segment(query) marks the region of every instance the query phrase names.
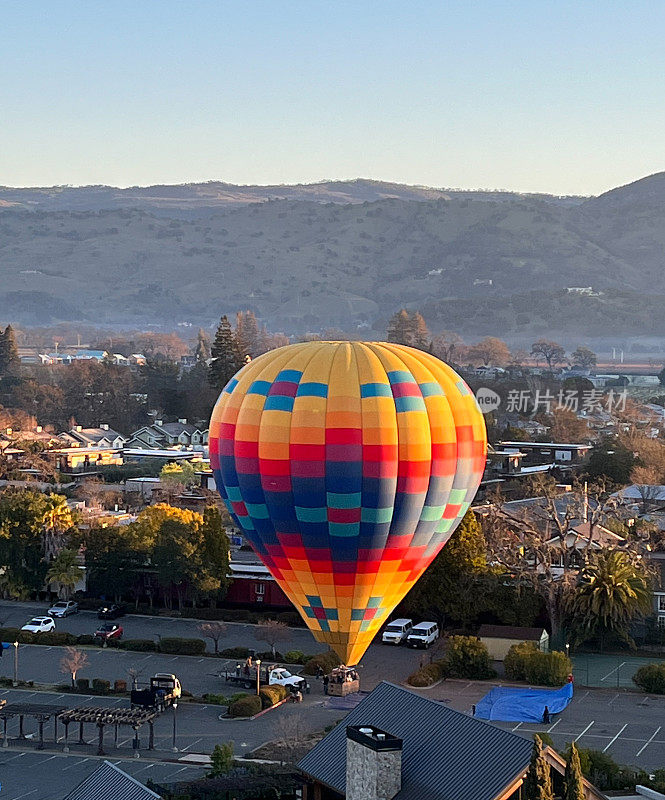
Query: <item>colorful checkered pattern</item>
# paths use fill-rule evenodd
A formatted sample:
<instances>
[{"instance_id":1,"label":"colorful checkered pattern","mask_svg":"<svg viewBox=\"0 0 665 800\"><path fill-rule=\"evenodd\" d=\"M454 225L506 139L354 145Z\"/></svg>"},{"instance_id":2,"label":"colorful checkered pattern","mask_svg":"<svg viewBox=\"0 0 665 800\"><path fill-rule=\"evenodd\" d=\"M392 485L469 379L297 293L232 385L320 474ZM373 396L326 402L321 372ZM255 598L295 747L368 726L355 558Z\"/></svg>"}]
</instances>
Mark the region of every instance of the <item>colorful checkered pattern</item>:
<instances>
[{"instance_id":1,"label":"colorful checkered pattern","mask_svg":"<svg viewBox=\"0 0 665 800\"><path fill-rule=\"evenodd\" d=\"M282 347L257 358L241 369L223 390L213 412L210 427L210 458L218 489L233 517L318 640L329 644L346 664L357 664L379 628L450 537L474 497L485 467L486 435L483 417L468 386L450 367L425 352L395 344L348 342L310 342Z\"/></svg>"}]
</instances>

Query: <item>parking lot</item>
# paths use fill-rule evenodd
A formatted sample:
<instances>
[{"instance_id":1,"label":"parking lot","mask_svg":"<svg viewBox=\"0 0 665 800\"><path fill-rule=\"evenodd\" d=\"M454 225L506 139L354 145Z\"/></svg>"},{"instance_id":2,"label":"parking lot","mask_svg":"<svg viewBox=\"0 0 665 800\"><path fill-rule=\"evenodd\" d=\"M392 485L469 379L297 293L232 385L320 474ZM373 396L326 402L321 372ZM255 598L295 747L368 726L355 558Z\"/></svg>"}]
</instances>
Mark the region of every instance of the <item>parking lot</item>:
<instances>
[{"instance_id":1,"label":"parking lot","mask_svg":"<svg viewBox=\"0 0 665 800\"><path fill-rule=\"evenodd\" d=\"M603 751L620 763L639 767L649 770L665 768L665 698L633 692L579 688L565 711L555 717L549 725L497 722L489 723L531 738L534 733L548 732L557 749L564 749L569 742L574 741L581 747ZM458 710L470 713L472 705L496 684L447 680L425 695L443 702Z\"/></svg>"},{"instance_id":2,"label":"parking lot","mask_svg":"<svg viewBox=\"0 0 665 800\"><path fill-rule=\"evenodd\" d=\"M61 800L76 786L100 765L101 760L91 756L59 755L42 752L18 752L11 750L1 750L0 755L0 796L5 800ZM108 758L111 762L140 781L144 782L150 779L164 782L192 780L202 776L204 772L200 767L188 766L181 763L149 763L139 760L123 760Z\"/></svg>"}]
</instances>

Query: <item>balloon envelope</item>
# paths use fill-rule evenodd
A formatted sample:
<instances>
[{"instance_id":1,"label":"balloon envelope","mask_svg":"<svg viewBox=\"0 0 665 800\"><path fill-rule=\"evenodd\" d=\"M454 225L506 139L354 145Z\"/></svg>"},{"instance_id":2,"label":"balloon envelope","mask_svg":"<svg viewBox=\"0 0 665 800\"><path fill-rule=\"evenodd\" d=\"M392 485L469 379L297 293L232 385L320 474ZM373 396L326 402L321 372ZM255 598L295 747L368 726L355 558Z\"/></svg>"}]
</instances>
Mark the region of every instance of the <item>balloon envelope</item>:
<instances>
[{"instance_id":1,"label":"balloon envelope","mask_svg":"<svg viewBox=\"0 0 665 800\"><path fill-rule=\"evenodd\" d=\"M328 643L346 664L356 664L380 627L444 545L467 510L475 494L485 466L486 434L483 417L468 386L451 368L428 353L397 344L349 342L311 342L287 346L262 355L243 367L223 390L212 414L209 443L211 464L219 492L237 524L319 641Z\"/></svg>"}]
</instances>

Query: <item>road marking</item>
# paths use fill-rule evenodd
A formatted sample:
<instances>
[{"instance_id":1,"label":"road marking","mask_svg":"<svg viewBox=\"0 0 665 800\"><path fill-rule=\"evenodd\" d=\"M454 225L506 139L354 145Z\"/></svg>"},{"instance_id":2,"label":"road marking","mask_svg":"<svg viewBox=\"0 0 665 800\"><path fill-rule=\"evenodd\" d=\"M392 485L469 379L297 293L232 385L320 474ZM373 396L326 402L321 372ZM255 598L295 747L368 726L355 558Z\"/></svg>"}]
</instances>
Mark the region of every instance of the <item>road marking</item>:
<instances>
[{"instance_id":1,"label":"road marking","mask_svg":"<svg viewBox=\"0 0 665 800\"><path fill-rule=\"evenodd\" d=\"M11 761L17 758L20 758L26 755L26 754L27 753L23 752L4 760L2 763L4 765L10 761Z\"/></svg>"},{"instance_id":2,"label":"road marking","mask_svg":"<svg viewBox=\"0 0 665 800\"><path fill-rule=\"evenodd\" d=\"M640 756L641 754L646 748L653 740L659 732L660 731L662 726L659 726L657 729L648 741L643 745L641 749L637 752L636 757Z\"/></svg>"},{"instance_id":3,"label":"road marking","mask_svg":"<svg viewBox=\"0 0 665 800\"><path fill-rule=\"evenodd\" d=\"M561 720L560 717L549 729L548 727L547 733L549 733L558 725Z\"/></svg>"},{"instance_id":4,"label":"road marking","mask_svg":"<svg viewBox=\"0 0 665 800\"><path fill-rule=\"evenodd\" d=\"M64 767L63 767L62 771L64 771L80 765L90 760L89 758L85 758L68 766Z\"/></svg>"},{"instance_id":5,"label":"road marking","mask_svg":"<svg viewBox=\"0 0 665 800\"><path fill-rule=\"evenodd\" d=\"M169 659L169 663L175 661L179 660L178 659L177 655L176 657L175 657L171 659Z\"/></svg>"},{"instance_id":6,"label":"road marking","mask_svg":"<svg viewBox=\"0 0 665 800\"><path fill-rule=\"evenodd\" d=\"M621 669L626 663L627 662L623 662L620 664L608 673L607 675L600 679L602 683L603 680L604 681L611 675L615 672Z\"/></svg>"},{"instance_id":7,"label":"road marking","mask_svg":"<svg viewBox=\"0 0 665 800\"><path fill-rule=\"evenodd\" d=\"M203 663L204 660L205 662L205 659L201 658L203 659L199 659L197 663Z\"/></svg>"},{"instance_id":8,"label":"road marking","mask_svg":"<svg viewBox=\"0 0 665 800\"><path fill-rule=\"evenodd\" d=\"M609 702L608 700L608 705L611 705L615 700L621 696L620 694L616 694Z\"/></svg>"},{"instance_id":9,"label":"road marking","mask_svg":"<svg viewBox=\"0 0 665 800\"><path fill-rule=\"evenodd\" d=\"M513 732L517 730L522 724L522 722L519 722L512 730Z\"/></svg>"},{"instance_id":10,"label":"road marking","mask_svg":"<svg viewBox=\"0 0 665 800\"><path fill-rule=\"evenodd\" d=\"M185 751L202 741L202 738L199 738L188 745L187 747L181 748L183 752L184 751Z\"/></svg>"},{"instance_id":11,"label":"road marking","mask_svg":"<svg viewBox=\"0 0 665 800\"><path fill-rule=\"evenodd\" d=\"M12 800L19 800L22 798L28 797L29 795L33 794L38 791L38 789L34 789L28 792L14 797Z\"/></svg>"},{"instance_id":12,"label":"road marking","mask_svg":"<svg viewBox=\"0 0 665 800\"><path fill-rule=\"evenodd\" d=\"M627 727L628 723L626 723L614 737L606 746L603 750L602 752L606 752L609 748L616 740L625 729Z\"/></svg>"},{"instance_id":13,"label":"road marking","mask_svg":"<svg viewBox=\"0 0 665 800\"><path fill-rule=\"evenodd\" d=\"M579 735L575 737L574 741L576 742L591 728L594 723L594 721L593 721L589 723L589 724Z\"/></svg>"}]
</instances>

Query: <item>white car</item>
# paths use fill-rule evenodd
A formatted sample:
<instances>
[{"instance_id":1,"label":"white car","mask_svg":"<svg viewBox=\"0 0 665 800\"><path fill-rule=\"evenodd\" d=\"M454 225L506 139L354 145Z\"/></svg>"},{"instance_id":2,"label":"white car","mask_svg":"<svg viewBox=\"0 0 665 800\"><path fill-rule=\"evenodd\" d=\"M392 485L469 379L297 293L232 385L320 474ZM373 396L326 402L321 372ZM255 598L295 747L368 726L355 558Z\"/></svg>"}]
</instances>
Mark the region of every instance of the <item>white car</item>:
<instances>
[{"instance_id":1,"label":"white car","mask_svg":"<svg viewBox=\"0 0 665 800\"><path fill-rule=\"evenodd\" d=\"M50 617L35 617L23 626L22 626L21 630L33 633L38 633L47 632L55 630L55 621Z\"/></svg>"},{"instance_id":2,"label":"white car","mask_svg":"<svg viewBox=\"0 0 665 800\"><path fill-rule=\"evenodd\" d=\"M78 613L78 604L73 601L58 601L46 611L50 617L65 617L71 614Z\"/></svg>"}]
</instances>

